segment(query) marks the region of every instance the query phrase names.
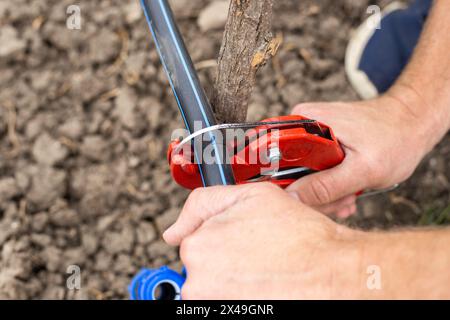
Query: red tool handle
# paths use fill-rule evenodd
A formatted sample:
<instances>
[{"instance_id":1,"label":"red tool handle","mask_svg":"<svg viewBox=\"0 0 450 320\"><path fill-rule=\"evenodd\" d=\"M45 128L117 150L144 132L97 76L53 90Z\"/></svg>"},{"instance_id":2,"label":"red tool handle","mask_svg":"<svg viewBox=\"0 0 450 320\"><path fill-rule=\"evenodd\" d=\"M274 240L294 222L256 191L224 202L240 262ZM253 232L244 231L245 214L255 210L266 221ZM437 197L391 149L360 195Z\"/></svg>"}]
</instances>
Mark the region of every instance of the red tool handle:
<instances>
[{"instance_id":1,"label":"red tool handle","mask_svg":"<svg viewBox=\"0 0 450 320\"><path fill-rule=\"evenodd\" d=\"M280 155L277 164L278 171L288 170L298 168L306 168L313 172L329 169L338 165L344 160L345 155L331 128L321 123L313 122L316 127L320 129L320 133L310 131L307 125L300 124L289 126L281 126L275 130L267 130L268 126L262 125L255 128L247 138L245 144L227 146L237 151L230 160L237 184L242 184L255 181L255 177L262 177L261 173L270 169L273 164L263 160L258 155L263 154L276 145ZM180 141L174 141L169 145L168 158L173 179L180 185L188 189L194 189L203 186L197 164L195 164L191 156L178 152ZM308 119L300 116L287 116L268 119L263 121L272 123L277 122L282 123L308 121ZM265 179L285 188L297 180L291 178L278 180L269 178ZM255 138L251 136L263 132Z\"/></svg>"}]
</instances>

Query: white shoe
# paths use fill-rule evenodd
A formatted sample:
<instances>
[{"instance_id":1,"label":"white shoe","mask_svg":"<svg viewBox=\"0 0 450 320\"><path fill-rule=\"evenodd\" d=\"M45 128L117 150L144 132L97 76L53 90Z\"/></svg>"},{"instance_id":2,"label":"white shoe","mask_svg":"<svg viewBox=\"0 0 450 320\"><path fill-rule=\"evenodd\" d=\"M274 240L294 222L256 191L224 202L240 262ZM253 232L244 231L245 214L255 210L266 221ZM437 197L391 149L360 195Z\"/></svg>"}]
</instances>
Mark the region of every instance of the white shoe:
<instances>
[{"instance_id":1,"label":"white shoe","mask_svg":"<svg viewBox=\"0 0 450 320\"><path fill-rule=\"evenodd\" d=\"M366 74L366 73L359 69L360 62L365 49L369 41L379 27L380 21L388 15L396 11L407 8L402 2L393 2L386 7L381 13L381 18L375 14L370 17L356 30L354 32L351 38L346 51L345 66L347 76L351 84L360 97L365 100L372 99L380 95L377 89Z\"/></svg>"}]
</instances>

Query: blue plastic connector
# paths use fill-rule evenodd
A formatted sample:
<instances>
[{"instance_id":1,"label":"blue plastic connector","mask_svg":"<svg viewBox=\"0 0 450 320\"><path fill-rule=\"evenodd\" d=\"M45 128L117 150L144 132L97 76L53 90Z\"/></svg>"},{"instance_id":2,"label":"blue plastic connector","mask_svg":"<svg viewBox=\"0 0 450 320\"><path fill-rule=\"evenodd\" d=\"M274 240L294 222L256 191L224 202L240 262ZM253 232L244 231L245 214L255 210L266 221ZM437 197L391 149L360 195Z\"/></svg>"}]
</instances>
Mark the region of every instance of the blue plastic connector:
<instances>
[{"instance_id":1,"label":"blue plastic connector","mask_svg":"<svg viewBox=\"0 0 450 320\"><path fill-rule=\"evenodd\" d=\"M133 279L128 288L131 300L181 300L181 289L186 279L185 271L183 269L183 274L179 274L165 266L158 269L142 269Z\"/></svg>"}]
</instances>

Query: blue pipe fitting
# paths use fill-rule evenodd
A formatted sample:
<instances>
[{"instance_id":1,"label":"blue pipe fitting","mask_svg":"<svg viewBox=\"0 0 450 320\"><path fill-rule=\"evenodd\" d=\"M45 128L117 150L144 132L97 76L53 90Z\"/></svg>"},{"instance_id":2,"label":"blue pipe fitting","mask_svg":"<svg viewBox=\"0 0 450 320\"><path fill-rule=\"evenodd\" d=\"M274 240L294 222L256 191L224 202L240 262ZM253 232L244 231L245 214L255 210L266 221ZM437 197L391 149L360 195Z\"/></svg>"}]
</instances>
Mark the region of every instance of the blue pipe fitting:
<instances>
[{"instance_id":1,"label":"blue pipe fitting","mask_svg":"<svg viewBox=\"0 0 450 320\"><path fill-rule=\"evenodd\" d=\"M158 269L142 269L133 279L128 288L131 300L181 300L181 289L186 279L185 271L183 269L183 274L179 274L165 266Z\"/></svg>"}]
</instances>

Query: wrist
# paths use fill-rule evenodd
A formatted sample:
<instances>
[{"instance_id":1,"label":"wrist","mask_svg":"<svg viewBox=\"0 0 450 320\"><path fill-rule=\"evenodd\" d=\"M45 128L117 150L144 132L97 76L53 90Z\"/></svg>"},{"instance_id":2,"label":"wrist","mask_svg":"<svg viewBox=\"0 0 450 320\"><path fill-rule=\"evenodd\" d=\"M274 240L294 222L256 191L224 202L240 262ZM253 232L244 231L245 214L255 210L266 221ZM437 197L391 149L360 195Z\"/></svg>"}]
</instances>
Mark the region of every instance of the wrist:
<instances>
[{"instance_id":1,"label":"wrist","mask_svg":"<svg viewBox=\"0 0 450 320\"><path fill-rule=\"evenodd\" d=\"M329 254L335 257L330 277L332 280L330 284L331 299L360 299L365 297L365 293L366 287L365 283L366 271L364 267L364 253L367 246L368 236L367 232L355 230L343 226L339 226L336 238L334 242L334 246Z\"/></svg>"},{"instance_id":2,"label":"wrist","mask_svg":"<svg viewBox=\"0 0 450 320\"><path fill-rule=\"evenodd\" d=\"M357 231L355 230L349 230L346 234L345 241L339 244L339 255L333 269L332 299L385 299L393 296L390 286L388 286L392 273L396 273L392 268L395 263L390 260L392 252L384 236L390 234L386 233Z\"/></svg>"},{"instance_id":3,"label":"wrist","mask_svg":"<svg viewBox=\"0 0 450 320\"><path fill-rule=\"evenodd\" d=\"M415 246L405 246L401 241L409 237L408 232L368 232L353 230L347 230L336 250L339 254L333 268L332 299L363 299L367 300L378 299L394 299L408 297L415 294L404 290L409 278L414 276L417 268L405 269L404 265L413 261L415 253Z\"/></svg>"},{"instance_id":4,"label":"wrist","mask_svg":"<svg viewBox=\"0 0 450 320\"><path fill-rule=\"evenodd\" d=\"M367 299L437 299L448 298L450 293L449 289L450 279L448 272L450 257L446 248L449 240L449 230L429 229L425 230L403 230L388 232L368 232L363 234L360 255L360 273L365 275L362 288L357 297Z\"/></svg>"},{"instance_id":5,"label":"wrist","mask_svg":"<svg viewBox=\"0 0 450 320\"><path fill-rule=\"evenodd\" d=\"M450 104L446 101L436 101L430 97L426 92L422 92L413 85L405 82L401 78L384 96L395 100L400 104L400 108L408 120L402 120L406 122L398 125L407 125L409 129L409 136L410 140L414 140L415 147L421 147L423 155L424 156L434 148L446 134L450 128Z\"/></svg>"}]
</instances>

